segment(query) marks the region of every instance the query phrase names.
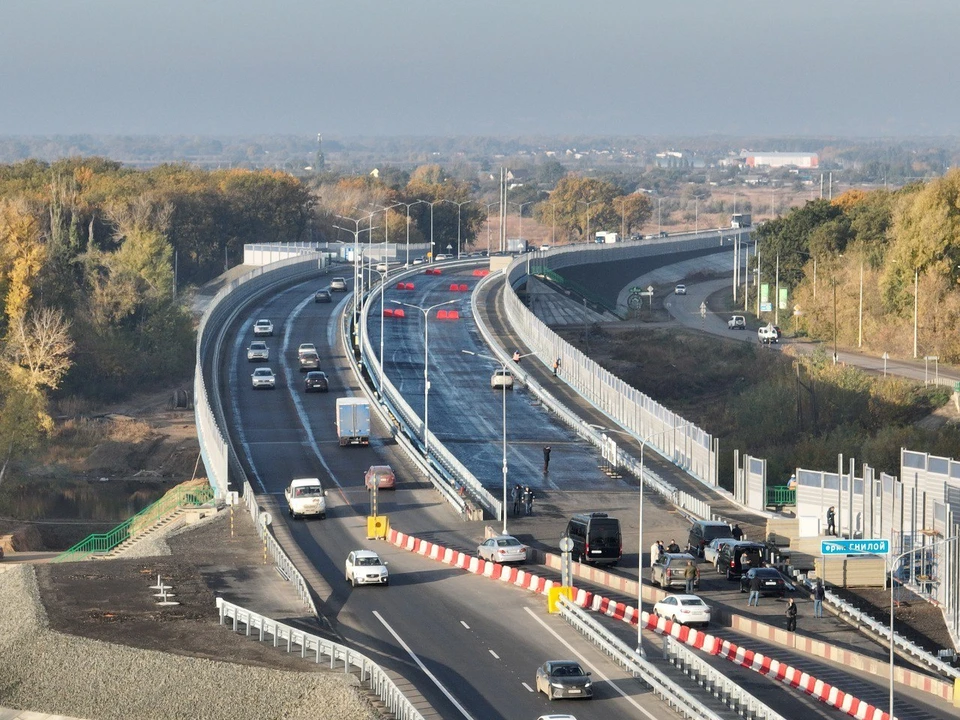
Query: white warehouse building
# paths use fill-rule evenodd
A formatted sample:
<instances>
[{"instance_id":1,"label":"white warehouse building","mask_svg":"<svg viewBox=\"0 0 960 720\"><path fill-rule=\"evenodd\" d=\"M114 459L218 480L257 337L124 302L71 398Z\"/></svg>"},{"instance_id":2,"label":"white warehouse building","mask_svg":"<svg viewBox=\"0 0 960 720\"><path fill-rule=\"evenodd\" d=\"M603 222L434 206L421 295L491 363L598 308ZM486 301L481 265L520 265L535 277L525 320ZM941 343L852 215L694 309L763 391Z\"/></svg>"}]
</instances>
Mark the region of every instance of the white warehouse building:
<instances>
[{"instance_id":1,"label":"white warehouse building","mask_svg":"<svg viewBox=\"0 0 960 720\"><path fill-rule=\"evenodd\" d=\"M773 168L788 167L793 167L810 169L818 167L819 159L817 153L792 152L741 152L741 158L748 167L769 167Z\"/></svg>"}]
</instances>

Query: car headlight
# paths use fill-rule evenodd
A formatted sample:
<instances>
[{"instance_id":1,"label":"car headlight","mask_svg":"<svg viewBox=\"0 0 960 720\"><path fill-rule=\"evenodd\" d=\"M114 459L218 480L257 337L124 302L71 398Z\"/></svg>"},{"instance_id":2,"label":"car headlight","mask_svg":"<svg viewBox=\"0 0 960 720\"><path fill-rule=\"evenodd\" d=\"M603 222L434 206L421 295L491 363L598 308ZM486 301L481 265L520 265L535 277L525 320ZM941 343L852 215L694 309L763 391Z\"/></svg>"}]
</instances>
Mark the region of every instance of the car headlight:
<instances>
[{"instance_id":1,"label":"car headlight","mask_svg":"<svg viewBox=\"0 0 960 720\"><path fill-rule=\"evenodd\" d=\"M590 681L588 681L584 684L584 688L589 688L592 686L592 682Z\"/></svg>"},{"instance_id":2,"label":"car headlight","mask_svg":"<svg viewBox=\"0 0 960 720\"><path fill-rule=\"evenodd\" d=\"M556 682L552 682L551 685L552 687L560 689L564 688L564 684Z\"/></svg>"}]
</instances>

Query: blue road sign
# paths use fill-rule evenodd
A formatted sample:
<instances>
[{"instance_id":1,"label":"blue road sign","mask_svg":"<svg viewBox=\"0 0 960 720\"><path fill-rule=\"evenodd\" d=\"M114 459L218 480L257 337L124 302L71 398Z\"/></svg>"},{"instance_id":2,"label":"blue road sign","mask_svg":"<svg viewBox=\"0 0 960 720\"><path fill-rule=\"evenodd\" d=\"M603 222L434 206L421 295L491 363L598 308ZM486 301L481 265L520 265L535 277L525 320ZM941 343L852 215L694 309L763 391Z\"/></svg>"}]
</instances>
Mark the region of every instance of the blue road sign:
<instances>
[{"instance_id":1,"label":"blue road sign","mask_svg":"<svg viewBox=\"0 0 960 720\"><path fill-rule=\"evenodd\" d=\"M890 554L890 541L886 539L838 539L834 540L821 540L821 555L870 554Z\"/></svg>"}]
</instances>

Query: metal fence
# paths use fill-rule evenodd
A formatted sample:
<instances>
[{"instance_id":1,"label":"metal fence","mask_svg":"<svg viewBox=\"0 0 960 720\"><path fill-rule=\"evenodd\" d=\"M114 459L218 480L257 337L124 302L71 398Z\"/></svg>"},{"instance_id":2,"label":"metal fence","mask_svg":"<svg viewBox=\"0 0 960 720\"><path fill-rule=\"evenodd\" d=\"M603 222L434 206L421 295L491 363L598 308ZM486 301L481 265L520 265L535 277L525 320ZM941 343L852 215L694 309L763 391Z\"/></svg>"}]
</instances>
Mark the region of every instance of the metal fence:
<instances>
[{"instance_id":1,"label":"metal fence","mask_svg":"<svg viewBox=\"0 0 960 720\"><path fill-rule=\"evenodd\" d=\"M588 401L622 427L639 438L650 438L649 443L660 454L708 485L716 486L718 482L717 444L711 435L629 385L605 369L561 338L526 307L517 294L516 288L528 274L530 264L543 265L555 270L568 265L607 262L717 246L718 237L656 244L627 243L613 247L576 246L552 250L546 253L529 253L513 261L507 270L504 300L508 320L513 329L542 360L560 358L564 380Z\"/></svg>"},{"instance_id":2,"label":"metal fence","mask_svg":"<svg viewBox=\"0 0 960 720\"><path fill-rule=\"evenodd\" d=\"M303 659L310 658L319 665L322 661L332 670L341 669L345 673L355 674L363 684L379 697L389 712L399 720L424 720L422 715L383 669L365 655L345 646L295 628L249 610L218 597L216 601L221 625L230 624L235 633L242 631L248 637L254 637L261 642L268 640L276 647L283 647L288 653L297 651Z\"/></svg>"}]
</instances>

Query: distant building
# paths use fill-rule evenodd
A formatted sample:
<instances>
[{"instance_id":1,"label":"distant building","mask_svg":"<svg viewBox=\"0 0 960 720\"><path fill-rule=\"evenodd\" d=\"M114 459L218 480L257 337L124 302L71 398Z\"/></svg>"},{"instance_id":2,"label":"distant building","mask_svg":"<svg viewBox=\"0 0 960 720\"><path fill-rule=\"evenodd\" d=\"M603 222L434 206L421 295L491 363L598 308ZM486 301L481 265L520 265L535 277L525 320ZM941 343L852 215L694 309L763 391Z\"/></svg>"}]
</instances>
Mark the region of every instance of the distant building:
<instances>
[{"instance_id":1,"label":"distant building","mask_svg":"<svg viewBox=\"0 0 960 720\"><path fill-rule=\"evenodd\" d=\"M705 167L705 161L688 151L664 151L656 154L655 161L655 165L660 168L689 168L693 167L700 168Z\"/></svg>"},{"instance_id":2,"label":"distant building","mask_svg":"<svg viewBox=\"0 0 960 720\"><path fill-rule=\"evenodd\" d=\"M817 153L789 152L752 152L746 151L741 153L744 163L749 167L760 167L779 168L786 167L809 168L817 168L819 162Z\"/></svg>"}]
</instances>

